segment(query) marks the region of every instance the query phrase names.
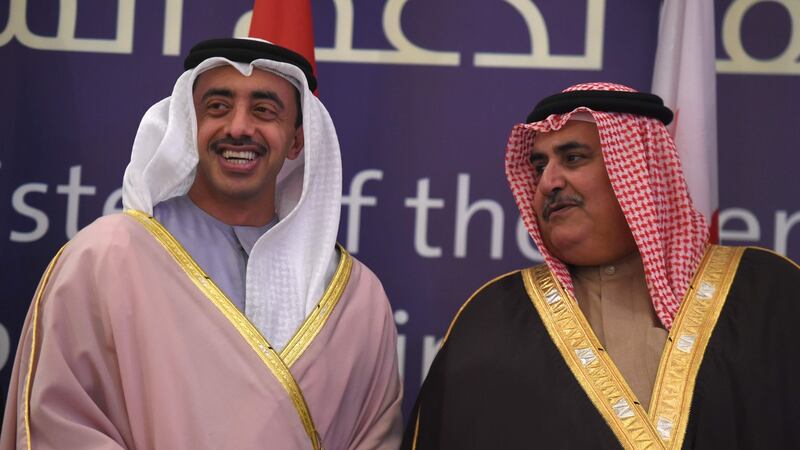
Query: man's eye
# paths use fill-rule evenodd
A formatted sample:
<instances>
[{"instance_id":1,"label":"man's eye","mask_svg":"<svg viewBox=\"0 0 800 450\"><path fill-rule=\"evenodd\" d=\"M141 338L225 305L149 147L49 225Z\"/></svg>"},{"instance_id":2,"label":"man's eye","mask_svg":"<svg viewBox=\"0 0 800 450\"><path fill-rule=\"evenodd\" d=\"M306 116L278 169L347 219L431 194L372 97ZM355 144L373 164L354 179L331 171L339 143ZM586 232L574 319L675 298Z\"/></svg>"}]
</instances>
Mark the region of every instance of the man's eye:
<instances>
[{"instance_id":1,"label":"man's eye","mask_svg":"<svg viewBox=\"0 0 800 450\"><path fill-rule=\"evenodd\" d=\"M576 163L584 160L585 159L584 155L580 154L570 154L566 155L565 160L569 163Z\"/></svg>"},{"instance_id":2,"label":"man's eye","mask_svg":"<svg viewBox=\"0 0 800 450\"><path fill-rule=\"evenodd\" d=\"M542 162L534 162L532 163L533 173L533 182L537 185L546 167L546 164Z\"/></svg>"},{"instance_id":3,"label":"man's eye","mask_svg":"<svg viewBox=\"0 0 800 450\"><path fill-rule=\"evenodd\" d=\"M261 115L275 115L276 113L273 109L268 107L269 106L257 106L253 108L254 112Z\"/></svg>"},{"instance_id":4,"label":"man's eye","mask_svg":"<svg viewBox=\"0 0 800 450\"><path fill-rule=\"evenodd\" d=\"M207 109L211 111L221 111L226 109L227 107L228 106L221 102L212 102L207 105Z\"/></svg>"}]
</instances>

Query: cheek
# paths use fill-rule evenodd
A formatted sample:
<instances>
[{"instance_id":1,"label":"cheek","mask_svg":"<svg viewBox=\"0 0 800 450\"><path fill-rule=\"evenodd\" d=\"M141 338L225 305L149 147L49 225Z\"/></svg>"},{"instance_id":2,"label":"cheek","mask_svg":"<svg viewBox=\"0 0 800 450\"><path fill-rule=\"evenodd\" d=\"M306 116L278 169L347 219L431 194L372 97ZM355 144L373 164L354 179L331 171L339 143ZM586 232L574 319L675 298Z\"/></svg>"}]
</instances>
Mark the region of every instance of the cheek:
<instances>
[{"instance_id":1,"label":"cheek","mask_svg":"<svg viewBox=\"0 0 800 450\"><path fill-rule=\"evenodd\" d=\"M541 212L545 201L545 197L536 193L534 195L532 207L533 205L535 219L538 225L539 233L543 240L549 243L550 233L550 229L547 222L545 222L541 216Z\"/></svg>"},{"instance_id":2,"label":"cheek","mask_svg":"<svg viewBox=\"0 0 800 450\"><path fill-rule=\"evenodd\" d=\"M198 135L197 140L197 147L200 154L204 153L206 152L203 151L208 149L208 142L207 138L204 137L206 136Z\"/></svg>"},{"instance_id":3,"label":"cheek","mask_svg":"<svg viewBox=\"0 0 800 450\"><path fill-rule=\"evenodd\" d=\"M198 123L197 144L198 148L202 150L203 149L207 149L212 134L210 131L208 126L204 126Z\"/></svg>"},{"instance_id":4,"label":"cheek","mask_svg":"<svg viewBox=\"0 0 800 450\"><path fill-rule=\"evenodd\" d=\"M532 206L536 215L538 216L543 207L545 201L544 196L540 194L538 190L534 191L533 202Z\"/></svg>"},{"instance_id":5,"label":"cheek","mask_svg":"<svg viewBox=\"0 0 800 450\"><path fill-rule=\"evenodd\" d=\"M605 227L604 233L607 235L617 233L618 230L628 230L628 225L625 217L613 192L610 189L602 193L602 197L598 203L599 209L595 212L599 219L597 224Z\"/></svg>"}]
</instances>

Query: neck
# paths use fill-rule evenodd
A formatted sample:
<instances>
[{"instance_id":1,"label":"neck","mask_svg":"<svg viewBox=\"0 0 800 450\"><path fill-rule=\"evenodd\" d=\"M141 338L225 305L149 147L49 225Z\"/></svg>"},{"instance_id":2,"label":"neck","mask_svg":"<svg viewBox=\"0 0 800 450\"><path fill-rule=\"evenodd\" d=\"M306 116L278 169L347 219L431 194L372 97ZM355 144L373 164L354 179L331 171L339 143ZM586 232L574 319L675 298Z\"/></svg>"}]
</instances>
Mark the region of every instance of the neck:
<instances>
[{"instance_id":1,"label":"neck","mask_svg":"<svg viewBox=\"0 0 800 450\"><path fill-rule=\"evenodd\" d=\"M219 221L232 226L246 226L259 227L267 224L276 217L274 197L271 192L262 199L219 199L212 195L205 195L197 191L193 185L187 196L202 210Z\"/></svg>"},{"instance_id":2,"label":"neck","mask_svg":"<svg viewBox=\"0 0 800 450\"><path fill-rule=\"evenodd\" d=\"M567 266L578 270L583 269L588 269L596 267L616 266L625 265L642 265L642 254L641 256L637 250L620 257L615 257L605 261L599 262L596 264L567 264Z\"/></svg>"},{"instance_id":3,"label":"neck","mask_svg":"<svg viewBox=\"0 0 800 450\"><path fill-rule=\"evenodd\" d=\"M611 267L614 268L612 273L618 274L618 276L639 276L644 277L643 263L640 255L637 251L623 257L610 261L596 265L583 265L581 266L571 265L567 267L572 275L584 275L606 270Z\"/></svg>"}]
</instances>

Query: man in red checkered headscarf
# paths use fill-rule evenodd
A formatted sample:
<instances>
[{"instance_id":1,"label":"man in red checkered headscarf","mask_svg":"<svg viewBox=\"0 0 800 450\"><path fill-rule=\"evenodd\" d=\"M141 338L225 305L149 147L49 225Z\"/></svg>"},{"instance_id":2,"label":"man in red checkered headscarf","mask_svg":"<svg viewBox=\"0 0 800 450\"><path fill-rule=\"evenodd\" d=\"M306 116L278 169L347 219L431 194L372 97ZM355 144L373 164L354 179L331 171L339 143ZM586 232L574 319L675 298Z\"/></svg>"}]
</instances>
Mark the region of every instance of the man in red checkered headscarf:
<instances>
[{"instance_id":1,"label":"man in red checkered headscarf","mask_svg":"<svg viewBox=\"0 0 800 450\"><path fill-rule=\"evenodd\" d=\"M710 245L707 223L691 202L675 145L666 128L673 115L658 97L614 83L579 84L540 101L524 123L513 127L506 153L506 174L525 225L547 264L506 274L484 285L466 302L453 321L421 391L404 439L404 448L730 448L799 448L800 437L787 427L800 422L799 352L791 321L800 314L800 271L795 263L765 250Z\"/></svg>"}]
</instances>

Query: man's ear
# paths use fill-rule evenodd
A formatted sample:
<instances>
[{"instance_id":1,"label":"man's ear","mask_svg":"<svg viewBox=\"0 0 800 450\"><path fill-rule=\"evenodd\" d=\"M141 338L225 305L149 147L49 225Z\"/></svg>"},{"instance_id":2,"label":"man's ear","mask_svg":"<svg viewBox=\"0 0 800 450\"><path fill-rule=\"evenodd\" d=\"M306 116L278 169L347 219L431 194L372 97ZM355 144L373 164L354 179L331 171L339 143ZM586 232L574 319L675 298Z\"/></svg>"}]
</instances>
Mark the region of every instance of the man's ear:
<instances>
[{"instance_id":1,"label":"man's ear","mask_svg":"<svg viewBox=\"0 0 800 450\"><path fill-rule=\"evenodd\" d=\"M287 153L287 159L292 160L296 159L300 154L304 146L304 136L303 127L302 125L296 128L294 137L294 141L292 145Z\"/></svg>"}]
</instances>

